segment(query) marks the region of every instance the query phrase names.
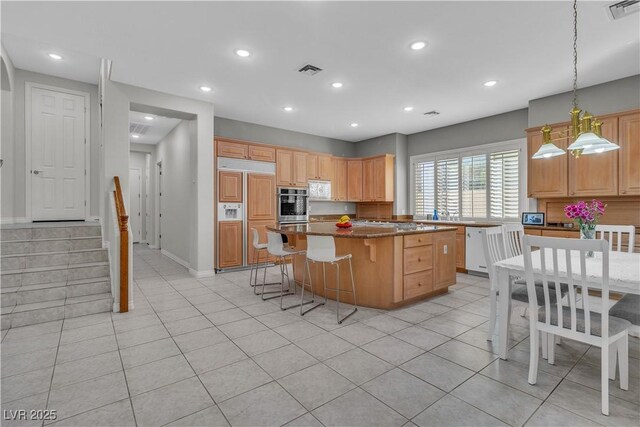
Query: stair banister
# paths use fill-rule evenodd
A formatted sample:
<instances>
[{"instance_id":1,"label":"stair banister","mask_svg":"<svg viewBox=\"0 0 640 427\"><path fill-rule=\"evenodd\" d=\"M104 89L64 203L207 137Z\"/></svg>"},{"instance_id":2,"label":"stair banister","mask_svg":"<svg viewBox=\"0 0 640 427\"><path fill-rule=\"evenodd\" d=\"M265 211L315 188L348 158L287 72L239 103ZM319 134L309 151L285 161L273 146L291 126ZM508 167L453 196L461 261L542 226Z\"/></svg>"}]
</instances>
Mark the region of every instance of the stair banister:
<instances>
[{"instance_id":1,"label":"stair banister","mask_svg":"<svg viewBox=\"0 0 640 427\"><path fill-rule=\"evenodd\" d=\"M128 312L129 302L129 285L128 281L129 275L129 244L128 225L129 217L126 211L121 188L120 181L118 176L114 176L114 182L115 186L114 197L117 215L120 238L119 262L120 290L120 313Z\"/></svg>"}]
</instances>

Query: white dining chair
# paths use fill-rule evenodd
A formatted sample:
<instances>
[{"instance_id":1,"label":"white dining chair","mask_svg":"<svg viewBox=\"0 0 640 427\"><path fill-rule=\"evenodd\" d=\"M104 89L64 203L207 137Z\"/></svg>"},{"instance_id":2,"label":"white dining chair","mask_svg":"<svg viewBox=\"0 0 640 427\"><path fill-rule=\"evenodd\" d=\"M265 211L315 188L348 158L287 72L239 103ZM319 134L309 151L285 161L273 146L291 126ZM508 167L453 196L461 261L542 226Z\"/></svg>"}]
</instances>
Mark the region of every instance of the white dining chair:
<instances>
[{"instance_id":1,"label":"white dining chair","mask_svg":"<svg viewBox=\"0 0 640 427\"><path fill-rule=\"evenodd\" d=\"M620 388L628 391L628 330L630 323L625 320L609 316L609 304L601 304L601 314L591 310L588 294L590 288L601 292L603 301L607 301L609 297L609 256L608 243L602 240L570 239L530 236L525 236L523 248L525 275L530 303L530 361L528 382L533 385L537 383L539 331L548 334L550 343L555 335L585 343L601 348L601 410L604 415L609 415L609 379L611 375L609 359L617 354L620 368ZM590 250L602 257L601 278L595 284L591 270L589 282L587 278L586 255ZM566 306L555 303L561 299L559 288L549 285L561 281L567 281L569 296ZM537 299L538 290L537 282L541 282L544 293L544 303L540 305L534 303ZM575 296L578 288L583 296L583 308L578 308ZM548 363L554 364L554 346L548 346ZM579 265L572 265L571 251L579 252ZM531 247L539 248L534 265ZM560 271L566 268L566 276L560 276ZM555 301L551 298L553 294L557 295Z\"/></svg>"},{"instance_id":2,"label":"white dining chair","mask_svg":"<svg viewBox=\"0 0 640 427\"><path fill-rule=\"evenodd\" d=\"M522 224L518 223L505 223L501 225L502 229L502 232L505 250L505 257L508 258L514 257L522 254L522 242L524 234L524 228Z\"/></svg>"},{"instance_id":3,"label":"white dining chair","mask_svg":"<svg viewBox=\"0 0 640 427\"><path fill-rule=\"evenodd\" d=\"M623 252L623 237L627 234L627 252L631 253L634 251L635 241L635 227L632 225L605 225L599 224L595 226L596 238L608 240L609 246L609 251L614 251Z\"/></svg>"}]
</instances>

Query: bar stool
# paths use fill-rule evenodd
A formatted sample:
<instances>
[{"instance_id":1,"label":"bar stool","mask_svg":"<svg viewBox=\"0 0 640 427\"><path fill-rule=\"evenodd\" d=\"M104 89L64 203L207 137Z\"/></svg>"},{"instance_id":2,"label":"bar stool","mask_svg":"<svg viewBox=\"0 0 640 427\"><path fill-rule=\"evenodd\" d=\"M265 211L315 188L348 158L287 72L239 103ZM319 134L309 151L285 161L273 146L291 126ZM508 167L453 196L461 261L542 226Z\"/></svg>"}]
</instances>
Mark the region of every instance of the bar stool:
<instances>
[{"instance_id":1,"label":"bar stool","mask_svg":"<svg viewBox=\"0 0 640 427\"><path fill-rule=\"evenodd\" d=\"M340 324L357 311L356 294L352 267L351 254L336 256L335 242L333 236L319 236L307 235L306 268L303 274L302 291L300 306L300 313L303 315L327 302L327 290L331 290L336 292L336 299L337 305L336 309L337 323ZM309 264L310 261L314 263L322 263L323 273L324 302L319 303L308 309L303 312L303 305L310 302L304 302L305 279L305 275L309 274L309 287L311 288L312 294L315 298ZM348 260L349 264L352 290L348 291L340 288L340 266L339 261ZM353 310L342 318L340 316L340 292L345 292L353 294L354 306ZM336 265L336 288L327 288L326 283L326 264Z\"/></svg>"},{"instance_id":2,"label":"bar stool","mask_svg":"<svg viewBox=\"0 0 640 427\"><path fill-rule=\"evenodd\" d=\"M255 289L260 286L257 282L257 276L261 267L260 262L260 254L264 253L264 261L262 265L263 271L263 284L267 286L272 285L278 285L281 283L274 282L270 283L266 283L266 275L268 264L268 254L267 249L268 243L259 243L259 233L255 228L251 228L252 235L253 257L253 261L250 272L250 286L254 288L254 295L262 295ZM279 291L270 291L266 294L279 293ZM264 293L264 285L263 288Z\"/></svg>"},{"instance_id":3,"label":"bar stool","mask_svg":"<svg viewBox=\"0 0 640 427\"><path fill-rule=\"evenodd\" d=\"M279 259L279 263L281 274L280 290L278 295L266 298L264 296L265 293L264 288L265 284L263 282L262 293L262 299L267 300L280 297L280 307L283 311L291 307L283 307L283 297L287 295L293 295L296 293L295 284L295 279L292 287L286 263L286 257L291 256L292 263L295 255L301 255L306 252L302 250L297 250L293 248L284 246L282 235L279 233L269 231L267 234L267 250L269 254ZM287 282L287 290L284 289L284 280L286 276Z\"/></svg>"}]
</instances>

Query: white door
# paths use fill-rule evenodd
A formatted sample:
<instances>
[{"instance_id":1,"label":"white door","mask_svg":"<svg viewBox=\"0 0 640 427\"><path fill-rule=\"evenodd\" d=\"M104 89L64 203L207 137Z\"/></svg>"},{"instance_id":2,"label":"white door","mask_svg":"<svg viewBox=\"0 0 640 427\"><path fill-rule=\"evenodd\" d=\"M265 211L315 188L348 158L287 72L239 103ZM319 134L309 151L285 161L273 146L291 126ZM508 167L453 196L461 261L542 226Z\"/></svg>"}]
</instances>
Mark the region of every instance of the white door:
<instances>
[{"instance_id":1,"label":"white door","mask_svg":"<svg viewBox=\"0 0 640 427\"><path fill-rule=\"evenodd\" d=\"M85 97L41 88L31 88L31 123L30 128L31 160L30 178L31 182L31 207L33 220L85 220Z\"/></svg>"},{"instance_id":2,"label":"white door","mask_svg":"<svg viewBox=\"0 0 640 427\"><path fill-rule=\"evenodd\" d=\"M158 165L158 241L157 243L158 249L162 249L161 239L162 241L162 196L163 186L162 179L163 181L162 170L162 163L160 162L156 165Z\"/></svg>"},{"instance_id":3,"label":"white door","mask_svg":"<svg viewBox=\"0 0 640 427\"><path fill-rule=\"evenodd\" d=\"M141 170L138 168L131 168L130 171L129 187L130 197L130 210L129 214L133 240L131 241L136 244L142 240L141 231L141 190L142 186L141 181Z\"/></svg>"}]
</instances>

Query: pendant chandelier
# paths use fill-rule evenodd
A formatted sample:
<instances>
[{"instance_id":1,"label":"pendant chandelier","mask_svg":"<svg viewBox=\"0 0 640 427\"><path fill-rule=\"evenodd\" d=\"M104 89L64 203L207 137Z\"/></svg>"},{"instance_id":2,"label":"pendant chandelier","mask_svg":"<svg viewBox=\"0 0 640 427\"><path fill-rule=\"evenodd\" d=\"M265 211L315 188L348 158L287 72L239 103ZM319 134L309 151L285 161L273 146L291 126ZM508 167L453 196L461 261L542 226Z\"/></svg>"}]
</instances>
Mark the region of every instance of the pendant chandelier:
<instances>
[{"instance_id":1,"label":"pendant chandelier","mask_svg":"<svg viewBox=\"0 0 640 427\"><path fill-rule=\"evenodd\" d=\"M578 35L577 30L577 0L574 0L573 7L573 31L574 35L573 42L573 107L570 112L571 120L570 135L565 135L575 139L567 148L576 159L581 155L597 154L608 151L620 149L619 146L602 137L601 130L602 123L587 112L583 112L578 106L578 101L577 92L578 88L577 81L577 39ZM565 154L565 151L557 147L552 141L551 133L552 129L548 124L541 128L541 132L543 137L543 144L540 148L531 158L534 159L549 158ZM561 133L560 137L554 140L563 139L566 137Z\"/></svg>"}]
</instances>

